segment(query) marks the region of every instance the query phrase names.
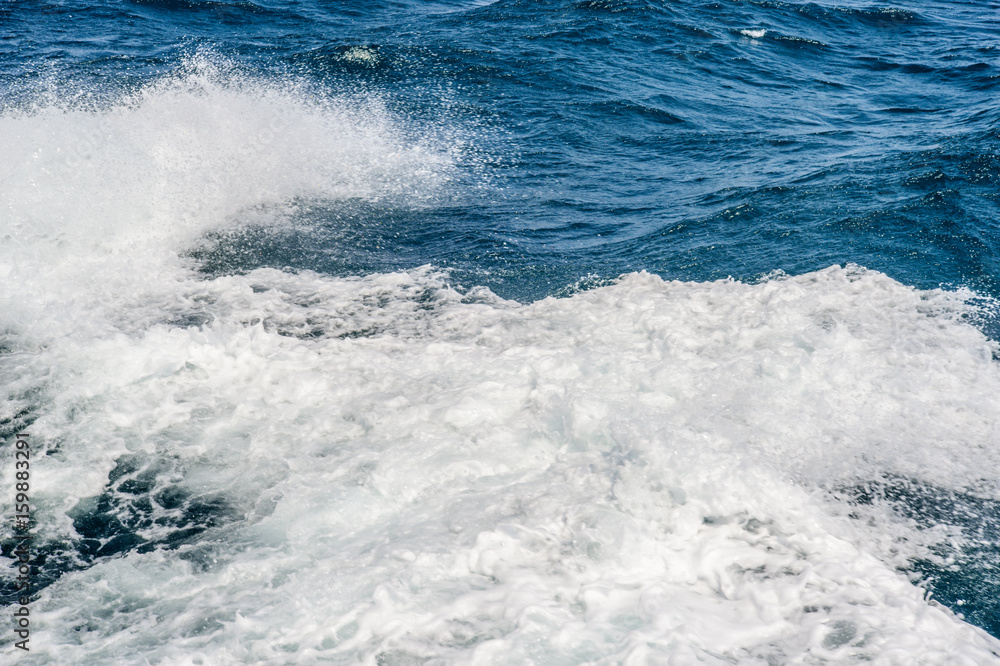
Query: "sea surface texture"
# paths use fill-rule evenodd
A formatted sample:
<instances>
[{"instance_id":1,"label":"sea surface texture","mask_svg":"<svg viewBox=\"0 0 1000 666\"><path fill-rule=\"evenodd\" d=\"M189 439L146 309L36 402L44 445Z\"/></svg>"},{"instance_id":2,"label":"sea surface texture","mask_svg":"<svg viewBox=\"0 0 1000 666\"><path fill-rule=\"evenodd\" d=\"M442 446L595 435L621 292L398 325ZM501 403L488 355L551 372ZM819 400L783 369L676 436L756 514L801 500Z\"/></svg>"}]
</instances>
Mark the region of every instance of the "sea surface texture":
<instances>
[{"instance_id":1,"label":"sea surface texture","mask_svg":"<svg viewBox=\"0 0 1000 666\"><path fill-rule=\"evenodd\" d=\"M685 665L1000 665L1000 3L994 0L631 0L363 1L45 0L0 2L0 603L0 664ZM30 435L32 585L29 653L16 645L15 433Z\"/></svg>"}]
</instances>

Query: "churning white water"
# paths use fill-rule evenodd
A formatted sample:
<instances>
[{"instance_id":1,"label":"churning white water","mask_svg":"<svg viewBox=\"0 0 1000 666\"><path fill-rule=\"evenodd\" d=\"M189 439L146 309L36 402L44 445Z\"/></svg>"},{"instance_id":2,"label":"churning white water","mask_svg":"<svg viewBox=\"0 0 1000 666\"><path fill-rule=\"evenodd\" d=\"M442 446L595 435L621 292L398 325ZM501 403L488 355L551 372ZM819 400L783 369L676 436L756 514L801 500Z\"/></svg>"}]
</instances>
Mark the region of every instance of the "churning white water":
<instances>
[{"instance_id":1,"label":"churning white water","mask_svg":"<svg viewBox=\"0 0 1000 666\"><path fill-rule=\"evenodd\" d=\"M1000 377L993 343L968 322L970 293L915 289L854 265L751 283L672 283L642 272L567 298L518 304L481 289L457 290L433 267L349 278L266 269L215 278L201 273L184 252L249 210L279 226L297 197L423 200L447 184L455 167L454 145L419 138L373 100L311 99L308 90L220 82L196 70L99 109L39 107L0 116L8 157L0 167L0 246L3 418L23 422L40 448L32 466L37 542L64 571L32 604L32 652L20 663L57 664L462 664L1000 664L1000 642L931 600L908 577L909 565L960 547L963 533L910 520L860 490L895 483L995 498L1000 494Z\"/></svg>"}]
</instances>

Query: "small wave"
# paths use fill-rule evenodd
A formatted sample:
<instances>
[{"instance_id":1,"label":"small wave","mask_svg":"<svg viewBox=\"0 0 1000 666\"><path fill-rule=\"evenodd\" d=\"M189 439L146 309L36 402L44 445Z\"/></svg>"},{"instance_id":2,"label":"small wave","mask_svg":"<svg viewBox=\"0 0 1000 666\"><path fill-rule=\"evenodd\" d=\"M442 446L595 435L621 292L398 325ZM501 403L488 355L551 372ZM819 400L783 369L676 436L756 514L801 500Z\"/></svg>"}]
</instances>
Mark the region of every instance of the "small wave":
<instances>
[{"instance_id":1,"label":"small wave","mask_svg":"<svg viewBox=\"0 0 1000 666\"><path fill-rule=\"evenodd\" d=\"M903 114L932 113L940 112L941 108L932 108L928 109L909 107L890 107L888 108L879 109L878 112L884 113Z\"/></svg>"},{"instance_id":2,"label":"small wave","mask_svg":"<svg viewBox=\"0 0 1000 666\"><path fill-rule=\"evenodd\" d=\"M791 35L785 35L781 36L777 36L773 39L779 41L793 44L795 46L814 46L828 48L828 45L820 41L803 37Z\"/></svg>"},{"instance_id":3,"label":"small wave","mask_svg":"<svg viewBox=\"0 0 1000 666\"><path fill-rule=\"evenodd\" d=\"M920 15L913 11L894 7L882 7L880 8L858 9L849 10L851 14L867 22L879 25L912 23L920 20Z\"/></svg>"},{"instance_id":4,"label":"small wave","mask_svg":"<svg viewBox=\"0 0 1000 666\"><path fill-rule=\"evenodd\" d=\"M603 116L630 116L663 124L680 124L686 122L683 118L663 109L658 107L626 100L617 100L596 103L589 106Z\"/></svg>"}]
</instances>

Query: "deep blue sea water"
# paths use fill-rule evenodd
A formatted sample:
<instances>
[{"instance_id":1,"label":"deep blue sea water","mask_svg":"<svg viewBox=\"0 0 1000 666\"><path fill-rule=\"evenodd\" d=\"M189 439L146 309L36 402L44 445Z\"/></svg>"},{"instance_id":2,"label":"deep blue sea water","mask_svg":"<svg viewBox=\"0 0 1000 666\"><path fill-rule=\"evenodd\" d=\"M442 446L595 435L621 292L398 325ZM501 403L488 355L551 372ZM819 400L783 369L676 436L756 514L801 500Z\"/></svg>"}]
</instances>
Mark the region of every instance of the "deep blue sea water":
<instances>
[{"instance_id":1,"label":"deep blue sea water","mask_svg":"<svg viewBox=\"0 0 1000 666\"><path fill-rule=\"evenodd\" d=\"M4 479L14 486L14 433L31 433L35 561L30 655L4 629L2 650L29 663L1000 663L1000 330L995 302L1000 289L1000 2L549 0L350 2L124 1L10 2L0 4L0 368ZM13 558L14 533L5 517L2 553ZM3 601L16 601L11 567Z\"/></svg>"}]
</instances>

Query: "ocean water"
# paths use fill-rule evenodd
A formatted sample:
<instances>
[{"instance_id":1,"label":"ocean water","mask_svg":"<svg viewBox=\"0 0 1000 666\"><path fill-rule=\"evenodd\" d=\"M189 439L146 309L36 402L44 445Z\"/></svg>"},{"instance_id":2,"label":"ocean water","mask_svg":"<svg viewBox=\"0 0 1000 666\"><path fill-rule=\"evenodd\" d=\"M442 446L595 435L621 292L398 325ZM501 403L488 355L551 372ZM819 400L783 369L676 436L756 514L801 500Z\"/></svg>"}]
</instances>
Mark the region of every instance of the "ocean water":
<instances>
[{"instance_id":1,"label":"ocean water","mask_svg":"<svg viewBox=\"0 0 1000 666\"><path fill-rule=\"evenodd\" d=\"M991 1L545 0L352 2L159 0L0 4L0 512L0 664L900 664L1000 664L1000 2ZM17 648L18 544L31 534L30 650ZM30 530L16 526L16 433L30 435Z\"/></svg>"}]
</instances>

